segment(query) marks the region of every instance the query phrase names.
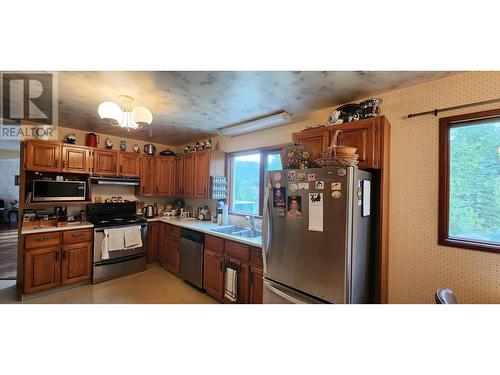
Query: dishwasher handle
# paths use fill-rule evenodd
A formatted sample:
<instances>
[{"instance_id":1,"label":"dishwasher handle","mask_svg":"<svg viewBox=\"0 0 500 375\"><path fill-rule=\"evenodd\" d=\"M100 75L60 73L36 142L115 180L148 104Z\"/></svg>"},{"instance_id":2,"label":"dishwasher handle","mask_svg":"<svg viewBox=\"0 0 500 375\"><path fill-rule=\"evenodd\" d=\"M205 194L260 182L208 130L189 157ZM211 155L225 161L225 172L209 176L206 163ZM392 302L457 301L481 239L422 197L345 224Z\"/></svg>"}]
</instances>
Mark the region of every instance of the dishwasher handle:
<instances>
[{"instance_id":1,"label":"dishwasher handle","mask_svg":"<svg viewBox=\"0 0 500 375\"><path fill-rule=\"evenodd\" d=\"M198 243L204 243L204 237L205 237L203 233L187 229L183 228L181 230L181 238L185 238Z\"/></svg>"}]
</instances>

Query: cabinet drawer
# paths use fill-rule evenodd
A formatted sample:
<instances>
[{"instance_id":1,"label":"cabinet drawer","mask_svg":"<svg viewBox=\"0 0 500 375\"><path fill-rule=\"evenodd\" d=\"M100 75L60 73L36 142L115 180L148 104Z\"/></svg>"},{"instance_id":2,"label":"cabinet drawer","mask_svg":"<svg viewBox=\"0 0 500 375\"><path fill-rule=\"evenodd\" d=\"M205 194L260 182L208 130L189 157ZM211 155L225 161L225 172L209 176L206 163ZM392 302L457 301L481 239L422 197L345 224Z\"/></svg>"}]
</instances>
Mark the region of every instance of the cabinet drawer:
<instances>
[{"instance_id":1,"label":"cabinet drawer","mask_svg":"<svg viewBox=\"0 0 500 375\"><path fill-rule=\"evenodd\" d=\"M180 237L180 228L176 226L168 224L165 224L165 229L164 227L165 234L174 237Z\"/></svg>"},{"instance_id":2,"label":"cabinet drawer","mask_svg":"<svg viewBox=\"0 0 500 375\"><path fill-rule=\"evenodd\" d=\"M26 235L25 238L25 249L32 249L46 247L55 247L60 245L61 239L60 232L52 232L50 233L46 233Z\"/></svg>"},{"instance_id":3,"label":"cabinet drawer","mask_svg":"<svg viewBox=\"0 0 500 375\"><path fill-rule=\"evenodd\" d=\"M227 256L237 258L243 261L248 262L250 261L250 247L247 245L242 244L235 242L227 240L225 242L225 252Z\"/></svg>"},{"instance_id":4,"label":"cabinet drawer","mask_svg":"<svg viewBox=\"0 0 500 375\"><path fill-rule=\"evenodd\" d=\"M90 229L82 229L80 230L64 231L63 234L63 243L66 244L71 244L85 242L91 242L92 240L92 230Z\"/></svg>"},{"instance_id":5,"label":"cabinet drawer","mask_svg":"<svg viewBox=\"0 0 500 375\"><path fill-rule=\"evenodd\" d=\"M251 259L252 265L258 268L262 269L263 265L262 249L260 248L251 247Z\"/></svg>"},{"instance_id":6,"label":"cabinet drawer","mask_svg":"<svg viewBox=\"0 0 500 375\"><path fill-rule=\"evenodd\" d=\"M205 235L205 247L210 250L219 253L223 253L224 249L224 240L220 238L208 235Z\"/></svg>"}]
</instances>

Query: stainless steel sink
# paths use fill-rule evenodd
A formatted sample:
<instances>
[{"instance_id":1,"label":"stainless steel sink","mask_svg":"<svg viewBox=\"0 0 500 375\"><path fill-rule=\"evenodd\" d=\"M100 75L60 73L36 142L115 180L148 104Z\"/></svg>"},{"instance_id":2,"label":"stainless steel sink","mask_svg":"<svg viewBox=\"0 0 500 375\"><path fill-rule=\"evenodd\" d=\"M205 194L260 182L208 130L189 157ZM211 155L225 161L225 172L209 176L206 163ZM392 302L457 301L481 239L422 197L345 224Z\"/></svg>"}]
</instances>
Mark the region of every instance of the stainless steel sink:
<instances>
[{"instance_id":1,"label":"stainless steel sink","mask_svg":"<svg viewBox=\"0 0 500 375\"><path fill-rule=\"evenodd\" d=\"M248 238L253 238L258 237L262 235L262 233L260 230L256 230L252 231L250 228L238 225L232 225L214 229L211 229L215 232L227 234L234 236L238 236Z\"/></svg>"}]
</instances>

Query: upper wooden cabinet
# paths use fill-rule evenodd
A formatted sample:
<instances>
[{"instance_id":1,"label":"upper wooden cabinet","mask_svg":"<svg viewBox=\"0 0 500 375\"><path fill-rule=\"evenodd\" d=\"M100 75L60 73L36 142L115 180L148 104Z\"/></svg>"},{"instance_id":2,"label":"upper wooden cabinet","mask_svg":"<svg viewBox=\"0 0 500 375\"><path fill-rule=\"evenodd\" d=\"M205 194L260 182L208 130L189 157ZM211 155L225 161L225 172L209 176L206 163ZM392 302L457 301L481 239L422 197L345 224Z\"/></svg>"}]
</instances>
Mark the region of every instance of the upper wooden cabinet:
<instances>
[{"instance_id":1,"label":"upper wooden cabinet","mask_svg":"<svg viewBox=\"0 0 500 375\"><path fill-rule=\"evenodd\" d=\"M94 152L94 174L106 176L109 175L113 176L117 175L118 153L117 151L96 149Z\"/></svg>"},{"instance_id":2,"label":"upper wooden cabinet","mask_svg":"<svg viewBox=\"0 0 500 375\"><path fill-rule=\"evenodd\" d=\"M139 195L144 196L154 196L156 193L156 169L155 156L143 155L140 158L140 175L141 179L140 186L140 191Z\"/></svg>"},{"instance_id":3,"label":"upper wooden cabinet","mask_svg":"<svg viewBox=\"0 0 500 375\"><path fill-rule=\"evenodd\" d=\"M183 156L183 197L194 197L194 153L189 153L184 155Z\"/></svg>"},{"instance_id":4,"label":"upper wooden cabinet","mask_svg":"<svg viewBox=\"0 0 500 375\"><path fill-rule=\"evenodd\" d=\"M321 157L323 150L326 150L329 145L329 133L328 128L316 128L312 129L308 129L298 133L294 133L292 136L294 143L298 143L311 147L312 151L312 155L313 159L317 159Z\"/></svg>"},{"instance_id":5,"label":"upper wooden cabinet","mask_svg":"<svg viewBox=\"0 0 500 375\"><path fill-rule=\"evenodd\" d=\"M62 172L85 173L90 173L92 170L91 156L91 152L90 148L71 145L62 145Z\"/></svg>"},{"instance_id":6,"label":"upper wooden cabinet","mask_svg":"<svg viewBox=\"0 0 500 375\"><path fill-rule=\"evenodd\" d=\"M161 157L156 158L156 184L157 186L156 195L165 196L174 196L175 187L175 161L174 157Z\"/></svg>"},{"instance_id":7,"label":"upper wooden cabinet","mask_svg":"<svg viewBox=\"0 0 500 375\"><path fill-rule=\"evenodd\" d=\"M210 156L210 151L199 151L194 153L194 197L199 198L208 198L209 188L209 178Z\"/></svg>"},{"instance_id":8,"label":"upper wooden cabinet","mask_svg":"<svg viewBox=\"0 0 500 375\"><path fill-rule=\"evenodd\" d=\"M175 156L174 167L174 195L177 196L181 196L183 193L183 156L181 155L177 155L179 156Z\"/></svg>"},{"instance_id":9,"label":"upper wooden cabinet","mask_svg":"<svg viewBox=\"0 0 500 375\"><path fill-rule=\"evenodd\" d=\"M293 141L296 143L301 143L312 148L314 160L319 158L323 151L327 149L336 130L341 129L344 134L344 145L349 146L356 147L359 158L358 168L363 169L380 169L382 166L382 160L381 153L383 148L381 134L388 131L389 126L385 116L380 116L343 124L320 128L306 130L293 134Z\"/></svg>"},{"instance_id":10,"label":"upper wooden cabinet","mask_svg":"<svg viewBox=\"0 0 500 375\"><path fill-rule=\"evenodd\" d=\"M59 143L43 141L30 141L25 143L25 169L33 171L59 172L61 167L60 159L61 151L61 144Z\"/></svg>"},{"instance_id":11,"label":"upper wooden cabinet","mask_svg":"<svg viewBox=\"0 0 500 375\"><path fill-rule=\"evenodd\" d=\"M118 160L119 168L119 175L122 176L136 177L140 175L140 155L137 153L123 152L118 153L119 157L119 162Z\"/></svg>"}]
</instances>

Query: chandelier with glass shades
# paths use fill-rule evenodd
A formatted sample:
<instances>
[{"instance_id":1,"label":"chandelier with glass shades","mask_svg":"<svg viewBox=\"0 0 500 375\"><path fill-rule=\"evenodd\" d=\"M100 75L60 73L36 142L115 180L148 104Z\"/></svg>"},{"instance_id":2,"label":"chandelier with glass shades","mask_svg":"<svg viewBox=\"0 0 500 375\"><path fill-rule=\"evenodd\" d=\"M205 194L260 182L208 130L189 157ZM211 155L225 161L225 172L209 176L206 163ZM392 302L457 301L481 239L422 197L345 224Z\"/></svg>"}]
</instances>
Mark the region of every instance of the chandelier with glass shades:
<instances>
[{"instance_id":1,"label":"chandelier with glass shades","mask_svg":"<svg viewBox=\"0 0 500 375\"><path fill-rule=\"evenodd\" d=\"M122 103L121 106L111 101L107 101L100 104L98 108L98 113L101 118L112 125L127 129L128 132L132 129L139 129L152 123L153 117L151 112L148 108L141 106L133 107L134 98L126 95L120 95L119 97Z\"/></svg>"}]
</instances>

